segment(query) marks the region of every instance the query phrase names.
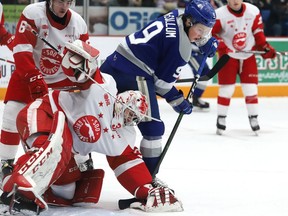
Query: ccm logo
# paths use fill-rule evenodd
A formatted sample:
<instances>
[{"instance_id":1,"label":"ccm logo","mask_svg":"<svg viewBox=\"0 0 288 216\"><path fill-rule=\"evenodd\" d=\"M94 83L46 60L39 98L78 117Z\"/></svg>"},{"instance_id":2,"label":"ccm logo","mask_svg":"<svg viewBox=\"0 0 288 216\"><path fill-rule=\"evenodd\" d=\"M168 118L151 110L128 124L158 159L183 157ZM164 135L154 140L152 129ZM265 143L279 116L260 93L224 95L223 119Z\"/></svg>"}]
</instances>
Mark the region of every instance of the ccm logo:
<instances>
[{"instance_id":1,"label":"ccm logo","mask_svg":"<svg viewBox=\"0 0 288 216\"><path fill-rule=\"evenodd\" d=\"M44 149L42 148L40 148L39 151L34 153L18 172L21 176L22 175L32 166L32 174L35 174L40 167L44 164L53 152L53 150L52 148L47 152L44 154ZM36 164L34 164L35 162L41 155L41 160Z\"/></svg>"},{"instance_id":2,"label":"ccm logo","mask_svg":"<svg viewBox=\"0 0 288 216\"><path fill-rule=\"evenodd\" d=\"M30 78L30 82L33 82L39 79L42 79L43 78L41 74L34 76Z\"/></svg>"}]
</instances>

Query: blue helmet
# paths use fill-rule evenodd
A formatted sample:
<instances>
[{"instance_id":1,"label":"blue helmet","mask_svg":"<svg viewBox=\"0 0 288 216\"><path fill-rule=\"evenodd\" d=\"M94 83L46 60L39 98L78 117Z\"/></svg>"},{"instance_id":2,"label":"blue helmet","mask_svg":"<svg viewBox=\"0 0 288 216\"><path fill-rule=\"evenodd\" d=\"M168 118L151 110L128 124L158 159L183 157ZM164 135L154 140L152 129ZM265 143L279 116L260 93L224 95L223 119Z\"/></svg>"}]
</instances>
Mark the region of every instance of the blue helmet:
<instances>
[{"instance_id":1,"label":"blue helmet","mask_svg":"<svg viewBox=\"0 0 288 216\"><path fill-rule=\"evenodd\" d=\"M184 13L187 16L191 16L192 18L192 22L193 24L200 23L206 26L211 28L214 26L216 19L216 14L214 9L210 3L208 1L204 0L192 0L188 3L187 4Z\"/></svg>"}]
</instances>

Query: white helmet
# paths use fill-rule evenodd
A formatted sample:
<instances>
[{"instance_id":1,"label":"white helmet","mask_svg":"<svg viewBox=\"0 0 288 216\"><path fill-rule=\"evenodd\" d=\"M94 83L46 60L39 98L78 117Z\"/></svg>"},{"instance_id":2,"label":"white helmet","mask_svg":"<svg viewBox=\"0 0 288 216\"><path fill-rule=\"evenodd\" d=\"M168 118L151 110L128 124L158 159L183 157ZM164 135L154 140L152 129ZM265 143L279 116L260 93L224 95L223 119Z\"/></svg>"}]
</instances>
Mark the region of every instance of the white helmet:
<instances>
[{"instance_id":1,"label":"white helmet","mask_svg":"<svg viewBox=\"0 0 288 216\"><path fill-rule=\"evenodd\" d=\"M145 94L144 96L140 91L134 91L130 90L124 92L117 95L117 98L114 105L114 114L112 122L112 125L131 126L137 124L143 120L143 119L147 114L148 108L148 104L146 98Z\"/></svg>"}]
</instances>

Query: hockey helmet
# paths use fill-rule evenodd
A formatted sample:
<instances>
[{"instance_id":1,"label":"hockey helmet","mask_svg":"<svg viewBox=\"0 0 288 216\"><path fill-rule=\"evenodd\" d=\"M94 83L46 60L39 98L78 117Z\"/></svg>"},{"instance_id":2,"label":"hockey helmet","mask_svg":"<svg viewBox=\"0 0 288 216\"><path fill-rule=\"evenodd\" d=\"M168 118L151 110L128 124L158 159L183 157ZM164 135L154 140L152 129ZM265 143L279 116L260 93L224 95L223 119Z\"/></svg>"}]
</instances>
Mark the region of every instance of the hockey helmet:
<instances>
[{"instance_id":1,"label":"hockey helmet","mask_svg":"<svg viewBox=\"0 0 288 216\"><path fill-rule=\"evenodd\" d=\"M184 14L191 17L193 25L199 23L210 28L211 28L214 26L216 19L216 14L214 9L210 3L208 1L204 0L191 0L188 4L187 2L185 9Z\"/></svg>"},{"instance_id":2,"label":"hockey helmet","mask_svg":"<svg viewBox=\"0 0 288 216\"><path fill-rule=\"evenodd\" d=\"M116 125L120 124L123 126L131 126L137 124L142 121L145 116L146 116L148 109L148 104L146 98L145 94L144 96L140 91L134 91L130 90L124 92L117 95L117 98L114 105L114 112L113 116L112 125Z\"/></svg>"}]
</instances>

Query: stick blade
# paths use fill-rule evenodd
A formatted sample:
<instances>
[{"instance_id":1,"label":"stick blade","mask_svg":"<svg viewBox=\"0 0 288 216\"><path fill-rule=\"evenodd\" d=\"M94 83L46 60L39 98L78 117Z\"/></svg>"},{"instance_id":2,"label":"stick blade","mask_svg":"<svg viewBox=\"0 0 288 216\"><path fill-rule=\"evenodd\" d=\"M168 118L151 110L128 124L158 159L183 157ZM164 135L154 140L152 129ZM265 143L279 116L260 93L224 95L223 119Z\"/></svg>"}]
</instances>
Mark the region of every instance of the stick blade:
<instances>
[{"instance_id":1,"label":"stick blade","mask_svg":"<svg viewBox=\"0 0 288 216\"><path fill-rule=\"evenodd\" d=\"M225 64L229 61L230 57L228 54L224 54L216 63L210 71L205 75L200 77L198 81L205 81L209 80L215 76L225 65Z\"/></svg>"},{"instance_id":2,"label":"stick blade","mask_svg":"<svg viewBox=\"0 0 288 216\"><path fill-rule=\"evenodd\" d=\"M132 203L139 201L139 200L135 198L131 198L129 199L120 199L118 202L118 206L120 210L126 209L129 208Z\"/></svg>"}]
</instances>

